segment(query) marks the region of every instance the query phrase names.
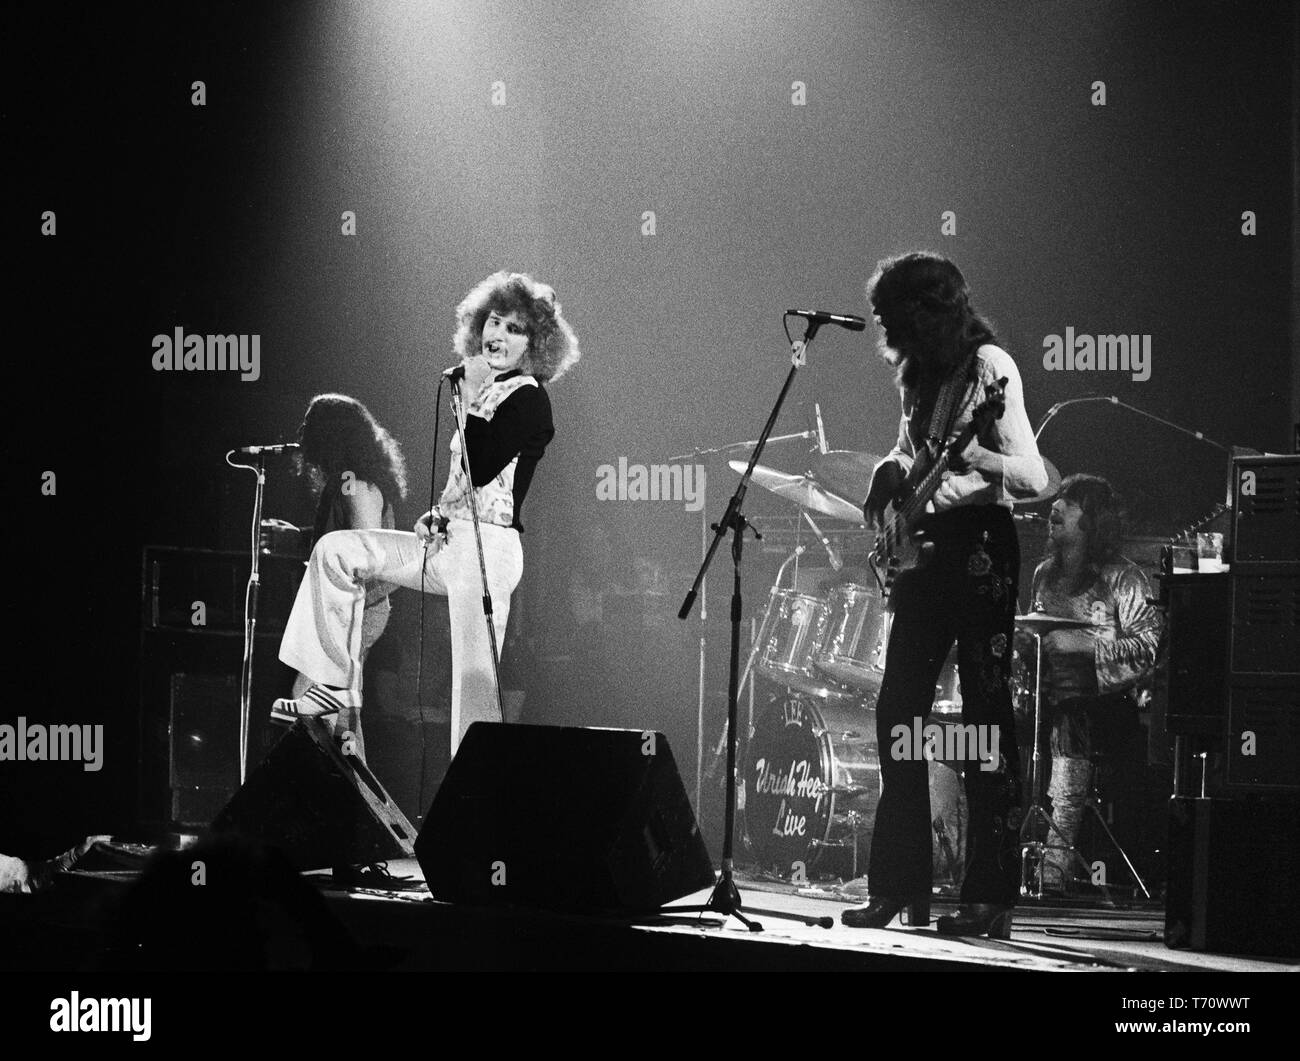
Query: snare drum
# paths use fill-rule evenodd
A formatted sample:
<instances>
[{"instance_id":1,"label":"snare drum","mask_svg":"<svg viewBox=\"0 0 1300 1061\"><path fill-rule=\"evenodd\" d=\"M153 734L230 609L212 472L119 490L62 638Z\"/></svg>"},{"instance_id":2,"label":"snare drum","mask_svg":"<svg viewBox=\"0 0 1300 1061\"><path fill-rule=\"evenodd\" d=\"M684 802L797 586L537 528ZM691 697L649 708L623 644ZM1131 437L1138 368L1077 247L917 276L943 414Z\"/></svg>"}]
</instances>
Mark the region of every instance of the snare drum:
<instances>
[{"instance_id":1,"label":"snare drum","mask_svg":"<svg viewBox=\"0 0 1300 1061\"><path fill-rule=\"evenodd\" d=\"M861 691L877 693L883 681L891 615L883 610L879 594L874 589L854 584L844 584L832 591L828 607L827 632L813 661L817 670L842 684Z\"/></svg>"},{"instance_id":2,"label":"snare drum","mask_svg":"<svg viewBox=\"0 0 1300 1061\"><path fill-rule=\"evenodd\" d=\"M847 877L865 872L865 861L857 858L867 852L881 790L874 711L852 704L822 701L803 695L774 698L757 722L750 741L739 792L746 840L750 851L761 867L795 880L806 879L814 866Z\"/></svg>"},{"instance_id":3,"label":"snare drum","mask_svg":"<svg viewBox=\"0 0 1300 1061\"><path fill-rule=\"evenodd\" d=\"M812 661L826 633L827 604L823 599L791 589L773 587L758 638L758 672L778 684L816 696L840 698L848 695L846 691L817 673Z\"/></svg>"}]
</instances>

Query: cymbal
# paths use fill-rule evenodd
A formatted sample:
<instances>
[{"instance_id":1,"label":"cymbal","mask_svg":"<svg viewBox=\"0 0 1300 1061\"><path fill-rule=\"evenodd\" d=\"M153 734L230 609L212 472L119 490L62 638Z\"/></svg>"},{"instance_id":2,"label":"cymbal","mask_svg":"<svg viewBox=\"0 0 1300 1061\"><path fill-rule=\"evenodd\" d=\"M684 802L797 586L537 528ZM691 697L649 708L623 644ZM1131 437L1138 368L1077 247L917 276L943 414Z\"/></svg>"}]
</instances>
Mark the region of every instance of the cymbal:
<instances>
[{"instance_id":1,"label":"cymbal","mask_svg":"<svg viewBox=\"0 0 1300 1061\"><path fill-rule=\"evenodd\" d=\"M1015 624L1017 628L1042 632L1057 628L1079 628L1092 626L1092 622L1067 617L1050 615L1046 613L1034 611L1024 615L1015 615Z\"/></svg>"},{"instance_id":2,"label":"cymbal","mask_svg":"<svg viewBox=\"0 0 1300 1061\"><path fill-rule=\"evenodd\" d=\"M1059 492L1062 480L1060 473L1054 464L1044 456L1043 461L1049 480L1045 488L1030 498L1018 499L1013 502L1016 507L1031 505L1054 499Z\"/></svg>"},{"instance_id":3,"label":"cymbal","mask_svg":"<svg viewBox=\"0 0 1300 1061\"><path fill-rule=\"evenodd\" d=\"M870 488L872 475L875 467L883 458L871 453L842 450L813 455L814 470L818 481L842 496L853 498L865 498Z\"/></svg>"},{"instance_id":4,"label":"cymbal","mask_svg":"<svg viewBox=\"0 0 1300 1061\"><path fill-rule=\"evenodd\" d=\"M825 488L810 476L787 473L761 465L755 465L751 480L772 493L805 507L839 519L860 523L864 520L861 511L857 506ZM747 461L732 460L727 463L737 473L743 474L747 466Z\"/></svg>"},{"instance_id":5,"label":"cymbal","mask_svg":"<svg viewBox=\"0 0 1300 1061\"><path fill-rule=\"evenodd\" d=\"M884 458L876 454L843 450L813 455L813 463L817 481L840 495L847 497L866 497L869 490L874 469ZM1031 497L1015 500L1015 507L1028 506L1054 499L1059 492L1062 479L1060 472L1052 462L1044 457L1043 461L1048 475L1048 484L1040 491Z\"/></svg>"}]
</instances>

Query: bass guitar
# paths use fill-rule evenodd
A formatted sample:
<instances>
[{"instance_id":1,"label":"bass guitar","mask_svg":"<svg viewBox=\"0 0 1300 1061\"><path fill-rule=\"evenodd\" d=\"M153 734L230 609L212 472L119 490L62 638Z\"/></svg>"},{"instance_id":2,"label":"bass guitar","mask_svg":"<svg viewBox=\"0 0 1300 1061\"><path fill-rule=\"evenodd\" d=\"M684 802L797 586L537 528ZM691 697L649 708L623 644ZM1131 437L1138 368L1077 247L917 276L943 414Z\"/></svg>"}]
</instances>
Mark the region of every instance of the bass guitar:
<instances>
[{"instance_id":1,"label":"bass guitar","mask_svg":"<svg viewBox=\"0 0 1300 1061\"><path fill-rule=\"evenodd\" d=\"M931 460L924 459L929 449L918 453L911 470L885 510L882 529L875 541L869 560L887 598L897 575L911 567L925 566L933 549L933 544L926 541L921 526L929 503L955 458L982 432L1003 415L1005 408L1005 388L1009 378L1005 377L985 386L985 398L974 411L970 423Z\"/></svg>"}]
</instances>

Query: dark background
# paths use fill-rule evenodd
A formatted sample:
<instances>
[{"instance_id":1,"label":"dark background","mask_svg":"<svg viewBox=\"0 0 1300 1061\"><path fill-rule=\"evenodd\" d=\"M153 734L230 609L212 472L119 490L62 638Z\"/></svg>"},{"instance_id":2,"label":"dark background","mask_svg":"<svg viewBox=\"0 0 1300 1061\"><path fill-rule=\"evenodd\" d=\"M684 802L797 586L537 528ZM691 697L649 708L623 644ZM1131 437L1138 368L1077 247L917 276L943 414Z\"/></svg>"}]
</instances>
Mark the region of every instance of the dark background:
<instances>
[{"instance_id":1,"label":"dark background","mask_svg":"<svg viewBox=\"0 0 1300 1061\"><path fill-rule=\"evenodd\" d=\"M0 851L49 856L88 832L123 832L136 822L142 545L245 549L252 480L221 461L231 445L291 439L311 394L337 389L360 397L405 447L413 492L398 516L405 528L427 504L437 370L449 364L454 305L473 283L500 267L531 272L555 286L586 357L552 392L558 432L527 499L526 576L516 599L509 657L533 720L635 725L667 731L692 784L697 630L670 619L699 559L700 519L677 502L598 502L596 469L756 437L788 366L779 313L796 304L868 315L862 284L880 256L925 247L954 257L1019 364L1034 425L1055 401L1104 393L1226 443L1289 452L1296 416L1296 9L1291 3L882 3L548 3L183 5L93 12L51 5L15 17L3 110L17 195L10 277L13 520L12 679L0 720L104 724L109 748L103 772L50 763L1 765ZM1043 432L1042 449L1062 470L1103 473L1128 495L1139 530L1167 536L1223 498L1224 454L1117 407L1071 406ZM819 402L832 448L884 453L897 431L897 396L867 334L825 330L798 379L776 431L804 430ZM610 650L606 683L583 699L527 679L573 647L570 591L596 524L604 525L623 582L639 557L671 587ZM185 331L261 335L259 381L151 371L153 335ZM1152 378L1043 370L1042 337L1072 326L1079 333L1151 334ZM286 466L274 468L265 515L306 522L311 503ZM710 621L710 731L720 706L725 579L715 576ZM416 606L402 595L388 640L411 646ZM749 604L764 599L779 551L750 566ZM718 516L735 476L713 461L707 512ZM750 513L779 520L791 511L754 489ZM770 453L770 463L801 470L798 443ZM45 209L57 211L57 237L38 234ZM358 236L340 235L342 211L357 212ZM207 106L190 105L192 81L206 82ZM1244 209L1257 214L1258 236L1240 234ZM38 493L44 471L57 472L57 495ZM791 82L806 83L807 106L791 106ZM1095 80L1106 82L1107 106L1089 103ZM939 234L946 210L957 213L957 235ZM506 82L506 107L489 102L496 80ZM657 234L640 233L645 210L656 212Z\"/></svg>"}]
</instances>

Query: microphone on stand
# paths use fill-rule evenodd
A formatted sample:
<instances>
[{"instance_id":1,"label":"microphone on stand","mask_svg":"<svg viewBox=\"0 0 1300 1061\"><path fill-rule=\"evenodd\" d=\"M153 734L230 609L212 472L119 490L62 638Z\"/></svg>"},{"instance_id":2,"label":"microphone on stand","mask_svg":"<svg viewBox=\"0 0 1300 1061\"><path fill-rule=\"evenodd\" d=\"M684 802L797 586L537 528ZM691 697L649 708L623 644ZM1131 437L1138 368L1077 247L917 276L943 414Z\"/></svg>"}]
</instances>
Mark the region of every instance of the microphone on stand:
<instances>
[{"instance_id":1,"label":"microphone on stand","mask_svg":"<svg viewBox=\"0 0 1300 1061\"><path fill-rule=\"evenodd\" d=\"M835 324L852 331L863 331L866 326L865 318L852 315L835 314L824 311L813 311L793 309L786 311L786 315L798 317L808 320L811 325Z\"/></svg>"},{"instance_id":2,"label":"microphone on stand","mask_svg":"<svg viewBox=\"0 0 1300 1061\"><path fill-rule=\"evenodd\" d=\"M297 443L278 443L267 445L253 445L235 448L229 452L244 456L258 456L264 454L283 454L301 449L301 445Z\"/></svg>"}]
</instances>

